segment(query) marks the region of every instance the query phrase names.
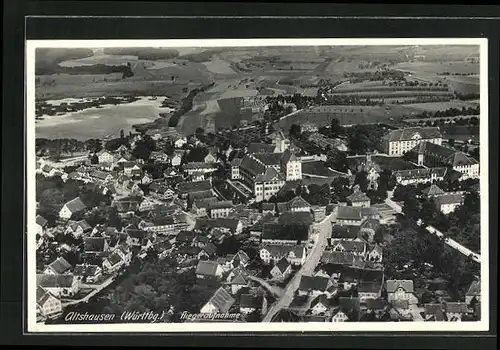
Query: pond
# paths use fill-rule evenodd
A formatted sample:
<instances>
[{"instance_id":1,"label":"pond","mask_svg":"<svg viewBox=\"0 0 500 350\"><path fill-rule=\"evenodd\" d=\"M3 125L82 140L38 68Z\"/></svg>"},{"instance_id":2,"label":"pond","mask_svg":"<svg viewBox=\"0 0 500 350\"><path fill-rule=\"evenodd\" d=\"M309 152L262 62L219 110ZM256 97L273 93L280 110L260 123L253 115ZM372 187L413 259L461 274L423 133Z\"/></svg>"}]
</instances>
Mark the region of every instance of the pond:
<instances>
[{"instance_id":1,"label":"pond","mask_svg":"<svg viewBox=\"0 0 500 350\"><path fill-rule=\"evenodd\" d=\"M171 113L174 109L166 107L161 107L164 98L157 98L146 96L138 96L137 100L133 102L114 105L102 105L98 107L93 107L75 112L70 112L52 116L42 115L36 122L36 137L52 139L61 138L71 138L82 140L93 138L118 137L120 134L120 130L124 130L125 134L133 130L132 125L151 122L160 117L160 113ZM50 105L60 105L61 101L51 100Z\"/></svg>"}]
</instances>

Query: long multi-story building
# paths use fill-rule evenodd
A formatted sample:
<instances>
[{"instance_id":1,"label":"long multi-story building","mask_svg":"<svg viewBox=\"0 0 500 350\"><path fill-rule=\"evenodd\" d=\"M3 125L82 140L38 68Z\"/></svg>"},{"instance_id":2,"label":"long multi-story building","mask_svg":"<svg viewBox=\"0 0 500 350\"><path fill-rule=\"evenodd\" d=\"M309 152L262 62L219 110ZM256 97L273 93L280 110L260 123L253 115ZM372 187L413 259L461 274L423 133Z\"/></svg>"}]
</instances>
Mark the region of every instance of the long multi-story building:
<instances>
[{"instance_id":1,"label":"long multi-story building","mask_svg":"<svg viewBox=\"0 0 500 350\"><path fill-rule=\"evenodd\" d=\"M425 141L439 145L442 143L442 135L438 127L414 127L410 128L405 128L392 131L383 137L381 147L382 147L382 151L391 156L400 156L411 150L420 143Z\"/></svg>"},{"instance_id":2,"label":"long multi-story building","mask_svg":"<svg viewBox=\"0 0 500 350\"><path fill-rule=\"evenodd\" d=\"M450 167L454 170L462 174L460 180L470 179L468 178L478 179L480 175L479 170L479 162L466 154L466 153L429 142L422 142L411 151L417 156L417 165L424 165L430 167L443 166Z\"/></svg>"},{"instance_id":3,"label":"long multi-story building","mask_svg":"<svg viewBox=\"0 0 500 350\"><path fill-rule=\"evenodd\" d=\"M302 168L300 159L295 156L288 148L282 153L267 153L247 154L239 161L233 161L232 166L232 180L242 180L253 192L257 202L267 200L277 193L282 188L286 181L300 180L302 177Z\"/></svg>"}]
</instances>

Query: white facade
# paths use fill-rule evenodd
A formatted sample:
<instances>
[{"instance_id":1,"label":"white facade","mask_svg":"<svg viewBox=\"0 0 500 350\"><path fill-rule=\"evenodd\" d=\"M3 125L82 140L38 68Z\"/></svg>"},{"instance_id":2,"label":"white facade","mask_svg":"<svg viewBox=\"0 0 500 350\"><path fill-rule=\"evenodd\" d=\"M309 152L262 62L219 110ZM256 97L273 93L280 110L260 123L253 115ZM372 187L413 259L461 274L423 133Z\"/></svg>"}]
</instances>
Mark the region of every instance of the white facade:
<instances>
[{"instance_id":1,"label":"white facade","mask_svg":"<svg viewBox=\"0 0 500 350\"><path fill-rule=\"evenodd\" d=\"M442 141L442 138L425 139L420 136L417 132L410 140L401 140L391 141L387 143L387 147L384 151L389 155L400 156L409 151L422 142L425 141L441 145Z\"/></svg>"},{"instance_id":2,"label":"white facade","mask_svg":"<svg viewBox=\"0 0 500 350\"><path fill-rule=\"evenodd\" d=\"M61 301L52 295L50 295L44 302L42 305L36 305L38 306L38 310L41 315L48 318L58 315L62 313L62 308Z\"/></svg>"},{"instance_id":3,"label":"white facade","mask_svg":"<svg viewBox=\"0 0 500 350\"><path fill-rule=\"evenodd\" d=\"M459 166L454 166L453 169L463 174L460 180L471 179L479 179L480 177L480 166L479 162L474 164L465 165Z\"/></svg>"},{"instance_id":4,"label":"white facade","mask_svg":"<svg viewBox=\"0 0 500 350\"><path fill-rule=\"evenodd\" d=\"M302 161L299 160L295 161L289 161L286 165L286 180L288 181L301 180L302 178L302 173L301 162Z\"/></svg>"},{"instance_id":5,"label":"white facade","mask_svg":"<svg viewBox=\"0 0 500 350\"><path fill-rule=\"evenodd\" d=\"M105 151L98 155L98 159L99 163L113 163L114 161L114 155L111 153L107 151Z\"/></svg>"},{"instance_id":6,"label":"white facade","mask_svg":"<svg viewBox=\"0 0 500 350\"><path fill-rule=\"evenodd\" d=\"M439 209L442 213L446 215L451 213L455 211L457 207L458 207L462 204L460 203L450 203L446 204L441 204L439 208Z\"/></svg>"},{"instance_id":7,"label":"white facade","mask_svg":"<svg viewBox=\"0 0 500 350\"><path fill-rule=\"evenodd\" d=\"M62 209L61 209L59 213L59 217L63 219L70 219L73 213L70 211L66 205L64 205Z\"/></svg>"},{"instance_id":8,"label":"white facade","mask_svg":"<svg viewBox=\"0 0 500 350\"><path fill-rule=\"evenodd\" d=\"M277 194L284 185L286 181L276 178L271 181L263 182L256 182L254 186L254 193L256 202L260 202L265 200L269 200L272 196Z\"/></svg>"}]
</instances>

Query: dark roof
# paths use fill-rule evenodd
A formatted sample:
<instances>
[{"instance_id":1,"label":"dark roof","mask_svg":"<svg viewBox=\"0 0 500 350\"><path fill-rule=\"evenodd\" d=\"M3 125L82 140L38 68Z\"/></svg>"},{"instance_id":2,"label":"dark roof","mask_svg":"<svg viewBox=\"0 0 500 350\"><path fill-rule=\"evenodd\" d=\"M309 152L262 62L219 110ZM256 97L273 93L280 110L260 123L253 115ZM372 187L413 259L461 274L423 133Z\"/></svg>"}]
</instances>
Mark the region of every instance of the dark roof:
<instances>
[{"instance_id":1,"label":"dark roof","mask_svg":"<svg viewBox=\"0 0 500 350\"><path fill-rule=\"evenodd\" d=\"M114 251L107 257L107 260L110 262L111 266L115 266L117 264L122 261L121 255Z\"/></svg>"},{"instance_id":2,"label":"dark roof","mask_svg":"<svg viewBox=\"0 0 500 350\"><path fill-rule=\"evenodd\" d=\"M359 298L347 297L339 297L339 306L341 311L347 314L349 314L354 311L358 311L360 307L360 300Z\"/></svg>"},{"instance_id":3,"label":"dark roof","mask_svg":"<svg viewBox=\"0 0 500 350\"><path fill-rule=\"evenodd\" d=\"M37 302L38 305L43 306L43 305L51 296L55 298L53 295L42 287L41 286L37 286L36 292Z\"/></svg>"},{"instance_id":4,"label":"dark roof","mask_svg":"<svg viewBox=\"0 0 500 350\"><path fill-rule=\"evenodd\" d=\"M273 167L268 167L270 168L265 169L262 173L255 176L255 182L264 182L273 181L284 180L284 176Z\"/></svg>"},{"instance_id":5,"label":"dark roof","mask_svg":"<svg viewBox=\"0 0 500 350\"><path fill-rule=\"evenodd\" d=\"M216 307L218 311L223 313L228 311L235 302L235 299L222 287L220 287L214 294L210 299L209 302L210 303Z\"/></svg>"},{"instance_id":6,"label":"dark roof","mask_svg":"<svg viewBox=\"0 0 500 350\"><path fill-rule=\"evenodd\" d=\"M279 223L273 222L263 223L262 239L271 240L284 240L303 241L307 240L309 231L309 226L301 224L290 224L284 225Z\"/></svg>"},{"instance_id":7,"label":"dark roof","mask_svg":"<svg viewBox=\"0 0 500 350\"><path fill-rule=\"evenodd\" d=\"M37 215L36 218L36 223L42 227L44 227L47 223L48 222L43 216L39 215Z\"/></svg>"},{"instance_id":8,"label":"dark roof","mask_svg":"<svg viewBox=\"0 0 500 350\"><path fill-rule=\"evenodd\" d=\"M473 281L469 287L469 288L466 294L468 296L480 296L481 292L481 286L479 281Z\"/></svg>"},{"instance_id":9,"label":"dark roof","mask_svg":"<svg viewBox=\"0 0 500 350\"><path fill-rule=\"evenodd\" d=\"M37 274L37 286L40 286L44 288L71 288L74 280L74 275L70 274Z\"/></svg>"},{"instance_id":10,"label":"dark roof","mask_svg":"<svg viewBox=\"0 0 500 350\"><path fill-rule=\"evenodd\" d=\"M356 225L333 225L332 228L332 237L335 238L357 238L359 235L360 230L362 226L361 227Z\"/></svg>"},{"instance_id":11,"label":"dark roof","mask_svg":"<svg viewBox=\"0 0 500 350\"><path fill-rule=\"evenodd\" d=\"M84 250L88 252L100 252L104 251L104 250L106 239L102 237L89 237L84 239Z\"/></svg>"},{"instance_id":12,"label":"dark roof","mask_svg":"<svg viewBox=\"0 0 500 350\"><path fill-rule=\"evenodd\" d=\"M320 303L327 307L330 305L330 301L325 294L321 294L313 300L312 301L310 305L310 308L312 308L318 304L319 303Z\"/></svg>"},{"instance_id":13,"label":"dark roof","mask_svg":"<svg viewBox=\"0 0 500 350\"><path fill-rule=\"evenodd\" d=\"M361 207L341 206L338 207L337 215L337 219L344 220L356 220L360 221L362 218Z\"/></svg>"},{"instance_id":14,"label":"dark roof","mask_svg":"<svg viewBox=\"0 0 500 350\"><path fill-rule=\"evenodd\" d=\"M348 200L351 202L359 202L370 201L370 198L364 193L360 191L355 191L354 193L347 197L347 201Z\"/></svg>"},{"instance_id":15,"label":"dark roof","mask_svg":"<svg viewBox=\"0 0 500 350\"><path fill-rule=\"evenodd\" d=\"M202 218L198 218L195 225L195 229L200 229L204 227L208 229L217 228L225 228L230 229L233 233L237 228L240 221L238 219L226 218L208 219Z\"/></svg>"},{"instance_id":16,"label":"dark roof","mask_svg":"<svg viewBox=\"0 0 500 350\"><path fill-rule=\"evenodd\" d=\"M198 263L196 270L196 274L211 276L215 276L216 274L217 269L219 265L216 261L208 261L200 260Z\"/></svg>"},{"instance_id":17,"label":"dark roof","mask_svg":"<svg viewBox=\"0 0 500 350\"><path fill-rule=\"evenodd\" d=\"M387 291L388 293L392 293L396 291L399 287L403 288L403 290L409 293L413 293L414 291L414 287L413 280L387 280L386 284L387 286Z\"/></svg>"},{"instance_id":18,"label":"dark roof","mask_svg":"<svg viewBox=\"0 0 500 350\"><path fill-rule=\"evenodd\" d=\"M129 237L138 239L142 240L144 238L148 235L148 232L143 230L135 229L127 229L126 232L127 233Z\"/></svg>"},{"instance_id":19,"label":"dark roof","mask_svg":"<svg viewBox=\"0 0 500 350\"><path fill-rule=\"evenodd\" d=\"M297 313L289 309L281 309L274 315L271 321L272 322L299 322L301 317L297 315Z\"/></svg>"},{"instance_id":20,"label":"dark roof","mask_svg":"<svg viewBox=\"0 0 500 350\"><path fill-rule=\"evenodd\" d=\"M194 192L190 192L188 195L188 203L191 204L195 201L194 200L214 197L214 195L211 189L210 190Z\"/></svg>"},{"instance_id":21,"label":"dark roof","mask_svg":"<svg viewBox=\"0 0 500 350\"><path fill-rule=\"evenodd\" d=\"M357 284L358 292L370 292L368 293L380 292L382 287L380 283L374 282L371 282L362 281Z\"/></svg>"},{"instance_id":22,"label":"dark roof","mask_svg":"<svg viewBox=\"0 0 500 350\"><path fill-rule=\"evenodd\" d=\"M431 319L438 322L443 321L444 321L444 315L443 308L441 304L430 304L430 303L424 305L424 311L426 316L426 320Z\"/></svg>"},{"instance_id":23,"label":"dark roof","mask_svg":"<svg viewBox=\"0 0 500 350\"><path fill-rule=\"evenodd\" d=\"M435 175L437 177L444 177L448 170L444 167L437 167L435 168L416 169L406 170L394 171L393 173L396 178L407 179L422 179L431 178L432 175Z\"/></svg>"},{"instance_id":24,"label":"dark roof","mask_svg":"<svg viewBox=\"0 0 500 350\"><path fill-rule=\"evenodd\" d=\"M297 245L289 246L291 245L271 244L264 244L266 245L262 245L260 249L266 249L270 254L270 256L275 257L287 257L291 252L297 258L302 258L304 254L304 246L302 245Z\"/></svg>"},{"instance_id":25,"label":"dark roof","mask_svg":"<svg viewBox=\"0 0 500 350\"><path fill-rule=\"evenodd\" d=\"M327 287L329 280L328 278L322 277L304 276L304 274L301 278L299 288L301 290L314 290L325 291Z\"/></svg>"},{"instance_id":26,"label":"dark roof","mask_svg":"<svg viewBox=\"0 0 500 350\"><path fill-rule=\"evenodd\" d=\"M260 162L256 159L249 155L245 155L242 159L240 166L240 167L244 169L251 174L251 175L256 176L263 173L266 169L266 167Z\"/></svg>"},{"instance_id":27,"label":"dark roof","mask_svg":"<svg viewBox=\"0 0 500 350\"><path fill-rule=\"evenodd\" d=\"M429 142L422 142L415 147L412 151L417 153L431 155L439 160L443 164L451 166L456 166L471 165L479 163L475 159L460 151L457 151L453 149Z\"/></svg>"},{"instance_id":28,"label":"dark roof","mask_svg":"<svg viewBox=\"0 0 500 350\"><path fill-rule=\"evenodd\" d=\"M444 195L437 196L433 199L436 204L436 205L440 206L448 204L462 204L465 197L461 194L442 194Z\"/></svg>"},{"instance_id":29,"label":"dark roof","mask_svg":"<svg viewBox=\"0 0 500 350\"><path fill-rule=\"evenodd\" d=\"M230 284L239 285L247 285L248 283L248 282L243 272L239 270L237 274L236 272L234 276L231 280Z\"/></svg>"},{"instance_id":30,"label":"dark roof","mask_svg":"<svg viewBox=\"0 0 500 350\"><path fill-rule=\"evenodd\" d=\"M137 210L139 205L139 201L131 200L119 200L117 201L113 201L112 206L116 208L118 212L122 212L121 213L125 212L136 211Z\"/></svg>"},{"instance_id":31,"label":"dark roof","mask_svg":"<svg viewBox=\"0 0 500 350\"><path fill-rule=\"evenodd\" d=\"M80 264L75 266L74 272L73 272L75 276L83 276L85 277L90 276L94 276L97 272L99 268L100 267L96 265L84 264Z\"/></svg>"},{"instance_id":32,"label":"dark roof","mask_svg":"<svg viewBox=\"0 0 500 350\"><path fill-rule=\"evenodd\" d=\"M340 245L343 247L345 252L349 252L358 253L362 252L366 250L366 243L362 241L358 241L346 239L331 239L330 244L333 247Z\"/></svg>"},{"instance_id":33,"label":"dark roof","mask_svg":"<svg viewBox=\"0 0 500 350\"><path fill-rule=\"evenodd\" d=\"M71 269L71 265L67 260L62 257L58 257L57 259L47 266L49 267L57 274L63 274L69 270Z\"/></svg>"},{"instance_id":34,"label":"dark roof","mask_svg":"<svg viewBox=\"0 0 500 350\"><path fill-rule=\"evenodd\" d=\"M374 298L370 298L365 300L365 305L367 309L376 310L380 310L384 309L387 305L387 303L384 299L380 298L372 299Z\"/></svg>"},{"instance_id":35,"label":"dark roof","mask_svg":"<svg viewBox=\"0 0 500 350\"><path fill-rule=\"evenodd\" d=\"M423 194L427 196L430 196L441 195L445 193L443 190L436 185L434 184L431 185L423 190L422 191Z\"/></svg>"},{"instance_id":36,"label":"dark roof","mask_svg":"<svg viewBox=\"0 0 500 350\"><path fill-rule=\"evenodd\" d=\"M183 193L198 192L204 191L208 191L212 189L212 185L211 185L210 181L206 180L205 181L185 182L179 183L178 186L178 190Z\"/></svg>"},{"instance_id":37,"label":"dark roof","mask_svg":"<svg viewBox=\"0 0 500 350\"><path fill-rule=\"evenodd\" d=\"M83 210L86 209L86 205L83 202L79 197L77 197L72 200L66 203L65 206L69 209L71 213L75 213Z\"/></svg>"},{"instance_id":38,"label":"dark roof","mask_svg":"<svg viewBox=\"0 0 500 350\"><path fill-rule=\"evenodd\" d=\"M414 136L419 135L421 139L431 139L442 138L442 135L438 127L413 127L411 128L407 128L395 130L392 131L387 135L384 138L391 142L394 141L408 141L412 140Z\"/></svg>"},{"instance_id":39,"label":"dark roof","mask_svg":"<svg viewBox=\"0 0 500 350\"><path fill-rule=\"evenodd\" d=\"M337 252L325 251L322 256L320 261L323 263L328 264L343 265L348 266L352 265L354 258L354 254L349 252Z\"/></svg>"},{"instance_id":40,"label":"dark roof","mask_svg":"<svg viewBox=\"0 0 500 350\"><path fill-rule=\"evenodd\" d=\"M230 200L225 200L223 201L217 201L210 203L209 202L208 208L211 210L216 209L231 208L234 206L232 201Z\"/></svg>"},{"instance_id":41,"label":"dark roof","mask_svg":"<svg viewBox=\"0 0 500 350\"><path fill-rule=\"evenodd\" d=\"M444 304L444 308L446 313L467 313L468 309L467 304L463 302L448 302Z\"/></svg>"},{"instance_id":42,"label":"dark roof","mask_svg":"<svg viewBox=\"0 0 500 350\"><path fill-rule=\"evenodd\" d=\"M198 169L217 169L217 166L214 164L202 162L191 162L183 165L183 169L187 170Z\"/></svg>"},{"instance_id":43,"label":"dark roof","mask_svg":"<svg viewBox=\"0 0 500 350\"><path fill-rule=\"evenodd\" d=\"M289 201L287 202L283 202L277 203L277 208L280 213L284 213L285 212L293 210L291 209L306 208L310 208L311 206L307 201L300 196L296 196Z\"/></svg>"},{"instance_id":44,"label":"dark roof","mask_svg":"<svg viewBox=\"0 0 500 350\"><path fill-rule=\"evenodd\" d=\"M284 257L282 257L275 266L278 268L281 273L284 273L286 270L290 265L290 264L286 258Z\"/></svg>"},{"instance_id":45,"label":"dark roof","mask_svg":"<svg viewBox=\"0 0 500 350\"><path fill-rule=\"evenodd\" d=\"M242 294L241 293L240 300L240 308L253 308L257 309L262 307L263 301L263 297L262 295Z\"/></svg>"},{"instance_id":46,"label":"dark roof","mask_svg":"<svg viewBox=\"0 0 500 350\"><path fill-rule=\"evenodd\" d=\"M251 155L258 161L264 165L268 166L273 165L279 165L284 154L282 153L258 153Z\"/></svg>"},{"instance_id":47,"label":"dark roof","mask_svg":"<svg viewBox=\"0 0 500 350\"><path fill-rule=\"evenodd\" d=\"M273 203L262 203L261 205L261 209L264 211L274 211L275 209L275 204Z\"/></svg>"},{"instance_id":48,"label":"dark roof","mask_svg":"<svg viewBox=\"0 0 500 350\"><path fill-rule=\"evenodd\" d=\"M210 242L209 243L205 245L202 249L204 251L208 254L211 255L215 254L217 250L216 246Z\"/></svg>"},{"instance_id":49,"label":"dark roof","mask_svg":"<svg viewBox=\"0 0 500 350\"><path fill-rule=\"evenodd\" d=\"M274 144L257 143L253 143L252 141L247 147L247 152L250 153L273 153L276 147Z\"/></svg>"},{"instance_id":50,"label":"dark roof","mask_svg":"<svg viewBox=\"0 0 500 350\"><path fill-rule=\"evenodd\" d=\"M178 242L189 242L193 240L195 238L196 234L192 231L181 230L177 235L176 238L177 243Z\"/></svg>"}]
</instances>

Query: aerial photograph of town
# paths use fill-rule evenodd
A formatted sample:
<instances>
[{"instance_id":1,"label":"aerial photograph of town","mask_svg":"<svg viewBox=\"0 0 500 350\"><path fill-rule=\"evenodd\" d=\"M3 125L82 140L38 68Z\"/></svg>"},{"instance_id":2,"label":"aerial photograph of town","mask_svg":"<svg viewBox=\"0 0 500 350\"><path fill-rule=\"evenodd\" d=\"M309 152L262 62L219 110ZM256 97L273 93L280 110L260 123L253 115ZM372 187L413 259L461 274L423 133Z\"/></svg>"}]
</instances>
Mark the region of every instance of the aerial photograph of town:
<instances>
[{"instance_id":1,"label":"aerial photograph of town","mask_svg":"<svg viewBox=\"0 0 500 350\"><path fill-rule=\"evenodd\" d=\"M45 325L84 324L230 322L475 322L481 320L480 91L480 45L408 45L351 45L309 46L36 48L34 116L36 159L36 227L26 236L36 243L36 288L36 323Z\"/></svg>"}]
</instances>

